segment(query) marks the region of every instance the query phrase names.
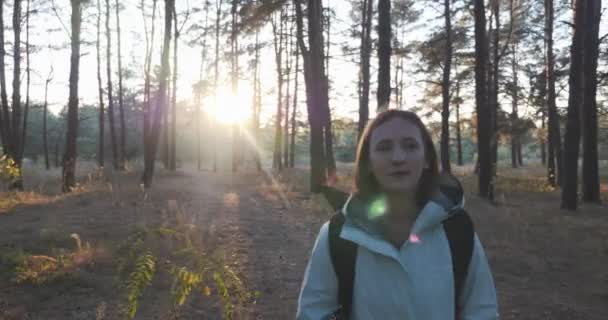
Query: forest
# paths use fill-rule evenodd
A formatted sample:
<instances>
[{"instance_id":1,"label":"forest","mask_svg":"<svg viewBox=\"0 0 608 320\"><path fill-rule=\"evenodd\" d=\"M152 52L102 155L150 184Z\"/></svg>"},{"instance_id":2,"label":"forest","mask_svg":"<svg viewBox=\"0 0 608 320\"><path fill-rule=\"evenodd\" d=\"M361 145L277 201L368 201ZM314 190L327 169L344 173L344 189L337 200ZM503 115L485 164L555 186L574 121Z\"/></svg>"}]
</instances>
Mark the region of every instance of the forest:
<instances>
[{"instance_id":1,"label":"forest","mask_svg":"<svg viewBox=\"0 0 608 320\"><path fill-rule=\"evenodd\" d=\"M318 229L335 212L327 188L351 192L358 143L367 123L383 110L398 109L418 113L429 130L439 157L440 171L458 177L466 192L466 207L485 246L497 288L501 319L608 319L608 209L608 11L600 0L207 0L0 0L0 319L293 319L304 270Z\"/></svg>"}]
</instances>

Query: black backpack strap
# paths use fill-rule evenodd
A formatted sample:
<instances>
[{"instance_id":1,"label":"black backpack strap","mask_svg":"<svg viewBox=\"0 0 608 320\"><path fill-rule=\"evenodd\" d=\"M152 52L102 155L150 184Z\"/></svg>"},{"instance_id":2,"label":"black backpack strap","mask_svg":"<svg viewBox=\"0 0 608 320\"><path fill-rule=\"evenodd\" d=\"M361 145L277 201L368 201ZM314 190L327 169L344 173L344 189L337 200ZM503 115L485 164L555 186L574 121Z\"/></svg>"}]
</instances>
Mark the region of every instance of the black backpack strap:
<instances>
[{"instance_id":1,"label":"black backpack strap","mask_svg":"<svg viewBox=\"0 0 608 320\"><path fill-rule=\"evenodd\" d=\"M448 219L443 222L443 226L449 243L452 258L455 289L455 320L460 319L461 313L459 302L468 271L469 266L473 252L474 244L474 227L471 219L464 209L460 209L459 211L452 214Z\"/></svg>"},{"instance_id":2,"label":"black backpack strap","mask_svg":"<svg viewBox=\"0 0 608 320\"><path fill-rule=\"evenodd\" d=\"M357 245L350 241L340 238L340 235L345 219L344 215L338 211L330 220L329 227L329 243L331 260L338 280L338 301L340 308L334 315L337 320L345 320L349 319L352 307L352 301L355 273L355 267L357 252Z\"/></svg>"}]
</instances>

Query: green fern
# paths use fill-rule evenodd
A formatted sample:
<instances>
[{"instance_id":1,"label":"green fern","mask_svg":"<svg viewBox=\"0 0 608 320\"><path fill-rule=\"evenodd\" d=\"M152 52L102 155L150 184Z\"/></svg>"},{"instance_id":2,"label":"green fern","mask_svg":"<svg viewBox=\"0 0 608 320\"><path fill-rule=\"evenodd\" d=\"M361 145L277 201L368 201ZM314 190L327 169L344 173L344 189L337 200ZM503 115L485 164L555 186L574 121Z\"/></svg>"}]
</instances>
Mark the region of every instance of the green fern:
<instances>
[{"instance_id":1,"label":"green fern","mask_svg":"<svg viewBox=\"0 0 608 320\"><path fill-rule=\"evenodd\" d=\"M203 279L202 275L191 271L184 267L179 268L173 267L171 271L170 271L173 276L172 293L172 302L174 306L180 306L184 304L187 298L194 288L201 284Z\"/></svg>"},{"instance_id":2,"label":"green fern","mask_svg":"<svg viewBox=\"0 0 608 320\"><path fill-rule=\"evenodd\" d=\"M223 307L223 318L231 320L233 319L234 310L234 306L231 299L229 290L222 273L214 270L213 275L213 279L217 287L219 296Z\"/></svg>"},{"instance_id":3,"label":"green fern","mask_svg":"<svg viewBox=\"0 0 608 320\"><path fill-rule=\"evenodd\" d=\"M149 252L147 252L137 258L134 271L131 274L127 285L128 293L128 313L129 319L134 319L137 310L139 297L143 294L144 289L150 284L154 276L156 264L154 256Z\"/></svg>"}]
</instances>

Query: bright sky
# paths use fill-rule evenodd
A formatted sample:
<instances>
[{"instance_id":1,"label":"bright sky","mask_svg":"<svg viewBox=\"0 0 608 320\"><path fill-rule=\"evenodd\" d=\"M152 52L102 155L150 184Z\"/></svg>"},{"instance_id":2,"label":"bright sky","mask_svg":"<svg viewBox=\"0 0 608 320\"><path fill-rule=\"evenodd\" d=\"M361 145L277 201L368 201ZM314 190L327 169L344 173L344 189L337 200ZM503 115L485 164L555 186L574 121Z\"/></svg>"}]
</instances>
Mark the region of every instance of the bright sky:
<instances>
[{"instance_id":1,"label":"bright sky","mask_svg":"<svg viewBox=\"0 0 608 320\"><path fill-rule=\"evenodd\" d=\"M32 67L32 81L31 96L34 101L42 101L44 97L44 81L52 65L54 69L54 78L49 90L49 101L53 110L57 111L67 103L69 68L69 36L64 30L56 15L50 10L41 10L42 13L31 17L31 43L37 45L37 51L31 55ZM348 56L344 56L338 45L346 39L351 24L350 5L347 0L327 0L337 13L336 19L332 23L331 41L337 44L332 47L330 68L329 72L332 83L330 104L336 115L356 118L358 103L356 97L356 82L358 75L358 67ZM124 84L128 86L143 86L143 58L145 51L145 43L142 14L138 7L140 0L120 0L124 10L121 15L123 66L136 69L135 82ZM91 44L81 46L79 94L82 103L97 104L96 52L94 42L96 38L96 1L92 0L83 13L83 39ZM192 99L192 84L198 81L200 62L200 48L190 48L184 42L193 35L184 34L180 40L179 61L178 100ZM269 117L276 110L275 85L276 79L274 53L270 42L262 54L263 118ZM407 77L408 73L415 65L414 60L406 63L406 90L404 97L406 106L413 106L421 95L422 88L416 77ZM242 75L240 85L242 91L237 101L250 102L251 93L250 74L245 67L250 59L249 55L243 55L240 62ZM154 63L158 64L160 59L161 27L162 22L157 13L157 23L155 45L156 52L153 57ZM220 73L224 87L221 92L227 92L229 67L224 61ZM423 28L406 35L411 40L422 40L430 28ZM68 7L58 8L58 13L68 29L70 12ZM435 11L427 9L419 23L423 25L433 17L439 14ZM105 15L102 19L102 60L105 60L105 22ZM12 58L7 56L7 83L11 84L12 66ZM207 44L209 60L213 60L214 40L210 37ZM10 23L12 11L10 6L5 6L5 24ZM375 84L370 95L370 109L375 111ZM178 1L178 13L186 10L188 1ZM262 29L262 39L270 39L271 31L269 27ZM113 59L116 59L116 33L112 32ZM203 12L190 17L189 24L196 20L203 21ZM243 48L253 41L253 36L249 36L240 42ZM601 26L601 35L608 33L608 23L604 20ZM47 47L50 43L54 46L67 45L64 50L52 50ZM222 50L230 50L225 36L221 41ZM8 29L5 33L6 40L12 42L12 32ZM114 9L112 9L112 30L114 31L115 22ZM163 1L159 0L157 12L163 9ZM214 20L213 8L208 19L211 24ZM105 63L102 67L102 77L105 85ZM304 88L304 81L300 77L300 90ZM304 92L300 91L301 102L305 101ZM22 85L22 95L25 95L25 80ZM373 70L378 59L372 58ZM376 73L372 71L372 81L375 82ZM65 1L55 1L60 5L66 5ZM208 73L208 79L212 80L214 74ZM102 0L102 8L105 14L105 5ZM115 62L113 68L114 73L117 68ZM48 29L58 29L51 33ZM306 108L301 104L300 111ZM115 74L112 81L117 82ZM24 32L21 41L25 40Z\"/></svg>"}]
</instances>

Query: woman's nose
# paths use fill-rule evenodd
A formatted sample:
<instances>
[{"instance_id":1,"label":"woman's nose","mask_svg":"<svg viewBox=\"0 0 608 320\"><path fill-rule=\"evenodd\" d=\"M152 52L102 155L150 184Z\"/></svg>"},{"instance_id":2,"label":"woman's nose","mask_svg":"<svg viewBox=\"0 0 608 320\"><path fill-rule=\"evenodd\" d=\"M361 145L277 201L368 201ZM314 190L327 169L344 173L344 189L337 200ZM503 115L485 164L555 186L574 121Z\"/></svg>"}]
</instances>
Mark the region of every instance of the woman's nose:
<instances>
[{"instance_id":1,"label":"woman's nose","mask_svg":"<svg viewBox=\"0 0 608 320\"><path fill-rule=\"evenodd\" d=\"M392 157L391 159L393 163L402 163L406 161L407 156L407 152L406 152L401 148L395 148L392 153Z\"/></svg>"}]
</instances>

